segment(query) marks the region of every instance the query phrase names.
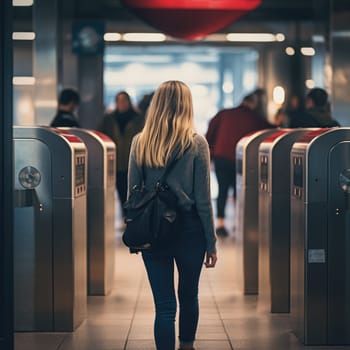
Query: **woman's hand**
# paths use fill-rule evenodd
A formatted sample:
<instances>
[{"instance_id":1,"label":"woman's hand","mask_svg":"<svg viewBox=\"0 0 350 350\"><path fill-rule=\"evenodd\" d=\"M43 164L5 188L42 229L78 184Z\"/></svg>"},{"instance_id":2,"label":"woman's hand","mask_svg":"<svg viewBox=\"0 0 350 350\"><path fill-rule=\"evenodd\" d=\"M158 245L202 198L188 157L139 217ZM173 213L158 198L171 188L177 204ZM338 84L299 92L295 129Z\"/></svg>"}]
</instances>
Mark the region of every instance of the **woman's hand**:
<instances>
[{"instance_id":1,"label":"woman's hand","mask_svg":"<svg viewBox=\"0 0 350 350\"><path fill-rule=\"evenodd\" d=\"M207 268L214 268L216 264L217 260L217 254L215 253L208 253L207 251L204 264L206 267Z\"/></svg>"}]
</instances>

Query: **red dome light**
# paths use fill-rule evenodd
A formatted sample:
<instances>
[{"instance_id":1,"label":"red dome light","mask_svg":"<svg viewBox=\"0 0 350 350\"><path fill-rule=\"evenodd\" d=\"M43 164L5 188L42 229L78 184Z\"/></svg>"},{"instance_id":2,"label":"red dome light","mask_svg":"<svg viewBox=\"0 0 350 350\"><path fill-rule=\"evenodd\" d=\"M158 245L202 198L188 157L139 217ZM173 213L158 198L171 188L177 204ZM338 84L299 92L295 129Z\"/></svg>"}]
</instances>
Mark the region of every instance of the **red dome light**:
<instances>
[{"instance_id":1,"label":"red dome light","mask_svg":"<svg viewBox=\"0 0 350 350\"><path fill-rule=\"evenodd\" d=\"M232 23L249 11L254 9L261 4L261 0L122 0L125 4L151 25L172 36L190 40L202 38L211 33L216 32L221 29Z\"/></svg>"}]
</instances>

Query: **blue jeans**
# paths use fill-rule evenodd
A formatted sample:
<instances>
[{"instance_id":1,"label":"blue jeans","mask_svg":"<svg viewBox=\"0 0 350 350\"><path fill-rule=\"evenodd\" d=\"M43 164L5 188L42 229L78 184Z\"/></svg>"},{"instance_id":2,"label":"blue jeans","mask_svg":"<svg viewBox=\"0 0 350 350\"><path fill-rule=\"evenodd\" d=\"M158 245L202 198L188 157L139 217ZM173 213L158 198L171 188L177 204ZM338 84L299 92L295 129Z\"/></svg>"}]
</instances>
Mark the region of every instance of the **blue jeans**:
<instances>
[{"instance_id":1,"label":"blue jeans","mask_svg":"<svg viewBox=\"0 0 350 350\"><path fill-rule=\"evenodd\" d=\"M171 350L175 348L175 321L177 305L174 283L174 261L177 267L179 280L178 282L179 318L179 337L180 341L185 343L194 341L197 328L199 312L198 297L198 289L199 279L204 259L206 248L206 241L200 220L197 214L193 213L182 213L180 216L180 221L178 233L174 244L170 247L161 251L144 251L142 255L152 290L155 306L156 313L154 327L154 333L157 350Z\"/></svg>"}]
</instances>

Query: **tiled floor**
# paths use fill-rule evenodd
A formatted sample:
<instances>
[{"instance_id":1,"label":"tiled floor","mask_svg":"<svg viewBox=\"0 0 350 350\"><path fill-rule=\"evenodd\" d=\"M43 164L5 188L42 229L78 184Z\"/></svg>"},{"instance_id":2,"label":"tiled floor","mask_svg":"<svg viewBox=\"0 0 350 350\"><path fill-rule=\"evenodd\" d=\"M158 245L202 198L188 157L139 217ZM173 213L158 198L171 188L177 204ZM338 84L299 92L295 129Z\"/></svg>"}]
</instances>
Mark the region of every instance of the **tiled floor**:
<instances>
[{"instance_id":1,"label":"tiled floor","mask_svg":"<svg viewBox=\"0 0 350 350\"><path fill-rule=\"evenodd\" d=\"M218 250L219 260L216 269L203 269L200 290L200 318L196 346L196 350L287 350L318 349L329 350L333 349L342 350L350 350L350 347L304 347L291 332L288 314L271 315L258 309L257 296L243 296L241 288L242 284L241 261L239 250L233 236L218 241ZM74 333L17 333L15 337L16 350L149 350L155 350L153 339L153 306L150 291L143 266L139 255L130 255L127 249L121 245L119 235L116 248L116 268L114 289L108 297L88 297L88 316L86 320Z\"/></svg>"}]
</instances>

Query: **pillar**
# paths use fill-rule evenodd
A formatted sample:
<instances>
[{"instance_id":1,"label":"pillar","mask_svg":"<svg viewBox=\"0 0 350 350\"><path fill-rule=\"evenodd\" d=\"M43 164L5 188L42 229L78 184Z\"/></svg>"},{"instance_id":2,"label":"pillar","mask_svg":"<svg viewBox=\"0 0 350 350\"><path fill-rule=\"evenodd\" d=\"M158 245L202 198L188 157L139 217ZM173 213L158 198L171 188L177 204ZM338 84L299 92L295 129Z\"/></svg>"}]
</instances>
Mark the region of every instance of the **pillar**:
<instances>
[{"instance_id":1,"label":"pillar","mask_svg":"<svg viewBox=\"0 0 350 350\"><path fill-rule=\"evenodd\" d=\"M12 0L4 0L0 2L0 72L0 115L0 209L0 315L0 349L13 350L13 246L13 199L13 186L12 181L13 175L12 166L13 162L12 137L12 75L13 70L12 27Z\"/></svg>"},{"instance_id":2,"label":"pillar","mask_svg":"<svg viewBox=\"0 0 350 350\"><path fill-rule=\"evenodd\" d=\"M58 37L58 5L57 0L35 0L33 11L33 26L36 37L34 43L33 71L35 79L34 99L35 119L35 124L40 125L49 125L55 114L57 109L58 61L59 44Z\"/></svg>"}]
</instances>

